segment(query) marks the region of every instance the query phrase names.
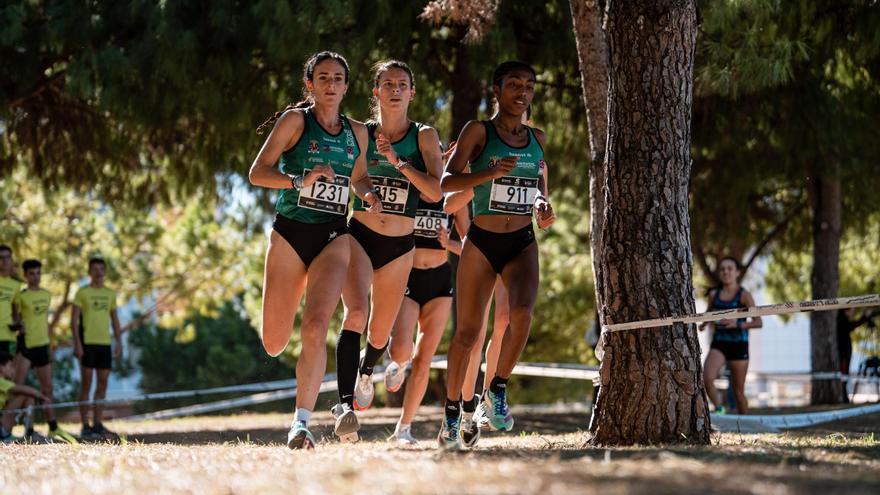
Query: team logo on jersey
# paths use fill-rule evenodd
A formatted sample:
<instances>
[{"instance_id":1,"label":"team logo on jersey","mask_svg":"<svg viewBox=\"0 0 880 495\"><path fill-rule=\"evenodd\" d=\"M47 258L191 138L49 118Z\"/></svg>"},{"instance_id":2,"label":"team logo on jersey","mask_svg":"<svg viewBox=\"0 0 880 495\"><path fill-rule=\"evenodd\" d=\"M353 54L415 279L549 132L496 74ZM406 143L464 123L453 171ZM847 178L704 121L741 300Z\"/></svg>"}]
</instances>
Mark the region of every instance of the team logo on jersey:
<instances>
[{"instance_id":1,"label":"team logo on jersey","mask_svg":"<svg viewBox=\"0 0 880 495\"><path fill-rule=\"evenodd\" d=\"M371 159L369 163L369 167L374 167L378 166L378 159Z\"/></svg>"},{"instance_id":2,"label":"team logo on jersey","mask_svg":"<svg viewBox=\"0 0 880 495\"><path fill-rule=\"evenodd\" d=\"M354 150L353 146L347 146L346 151L348 156L352 159L353 159Z\"/></svg>"},{"instance_id":3,"label":"team logo on jersey","mask_svg":"<svg viewBox=\"0 0 880 495\"><path fill-rule=\"evenodd\" d=\"M312 140L309 142L308 151L310 153L317 153L319 152L319 148L317 140Z\"/></svg>"},{"instance_id":4,"label":"team logo on jersey","mask_svg":"<svg viewBox=\"0 0 880 495\"><path fill-rule=\"evenodd\" d=\"M540 170L544 170L544 169L546 166L544 159L540 159L538 163L539 169Z\"/></svg>"},{"instance_id":5,"label":"team logo on jersey","mask_svg":"<svg viewBox=\"0 0 880 495\"><path fill-rule=\"evenodd\" d=\"M500 160L500 158L496 156L491 156L488 163L488 168L492 169L493 168L497 165Z\"/></svg>"}]
</instances>

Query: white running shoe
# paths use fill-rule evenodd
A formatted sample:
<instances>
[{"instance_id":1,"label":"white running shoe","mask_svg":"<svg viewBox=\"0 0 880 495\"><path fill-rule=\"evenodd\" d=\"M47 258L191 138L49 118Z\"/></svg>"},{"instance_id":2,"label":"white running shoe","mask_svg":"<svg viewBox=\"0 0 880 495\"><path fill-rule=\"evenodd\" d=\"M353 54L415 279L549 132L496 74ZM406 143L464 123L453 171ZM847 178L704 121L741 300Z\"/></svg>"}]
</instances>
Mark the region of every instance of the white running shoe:
<instances>
[{"instance_id":1,"label":"white running shoe","mask_svg":"<svg viewBox=\"0 0 880 495\"><path fill-rule=\"evenodd\" d=\"M413 446L418 444L418 441L412 436L411 432L411 428L407 427L407 428L396 430L388 439L388 441L396 441L399 446Z\"/></svg>"},{"instance_id":2,"label":"white running shoe","mask_svg":"<svg viewBox=\"0 0 880 495\"><path fill-rule=\"evenodd\" d=\"M361 374L359 380L355 387L355 392L353 402L354 411L355 410L361 411L369 408L374 398L374 389L371 375Z\"/></svg>"},{"instance_id":3,"label":"white running shoe","mask_svg":"<svg viewBox=\"0 0 880 495\"><path fill-rule=\"evenodd\" d=\"M401 387L404 382L406 374L406 362L402 365L394 361L393 361L385 368L384 380L386 388L389 392L397 392Z\"/></svg>"},{"instance_id":4,"label":"white running shoe","mask_svg":"<svg viewBox=\"0 0 880 495\"><path fill-rule=\"evenodd\" d=\"M335 419L335 424L334 433L339 437L342 442L351 443L356 443L359 439L358 433L359 427L359 423L356 414L346 403L341 404L337 404L330 410Z\"/></svg>"}]
</instances>

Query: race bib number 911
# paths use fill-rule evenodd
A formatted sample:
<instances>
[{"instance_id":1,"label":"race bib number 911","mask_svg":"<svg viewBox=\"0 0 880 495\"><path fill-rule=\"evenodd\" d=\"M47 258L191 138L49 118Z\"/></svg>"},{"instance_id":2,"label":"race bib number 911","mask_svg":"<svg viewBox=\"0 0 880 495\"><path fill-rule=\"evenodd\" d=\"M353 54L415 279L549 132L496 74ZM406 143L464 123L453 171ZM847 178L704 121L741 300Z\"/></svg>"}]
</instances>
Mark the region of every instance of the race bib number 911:
<instances>
[{"instance_id":1,"label":"race bib number 911","mask_svg":"<svg viewBox=\"0 0 880 495\"><path fill-rule=\"evenodd\" d=\"M327 212L342 215L346 215L349 199L350 177L337 174L332 181L322 176L314 183L311 186L303 188L299 193L298 206L305 208L323 212ZM306 169L303 173L307 174L310 170Z\"/></svg>"},{"instance_id":2,"label":"race bib number 911","mask_svg":"<svg viewBox=\"0 0 880 495\"><path fill-rule=\"evenodd\" d=\"M489 210L494 211L515 214L530 214L532 210L534 202L538 192L538 178L511 177L507 176L494 179L492 183L489 205Z\"/></svg>"}]
</instances>

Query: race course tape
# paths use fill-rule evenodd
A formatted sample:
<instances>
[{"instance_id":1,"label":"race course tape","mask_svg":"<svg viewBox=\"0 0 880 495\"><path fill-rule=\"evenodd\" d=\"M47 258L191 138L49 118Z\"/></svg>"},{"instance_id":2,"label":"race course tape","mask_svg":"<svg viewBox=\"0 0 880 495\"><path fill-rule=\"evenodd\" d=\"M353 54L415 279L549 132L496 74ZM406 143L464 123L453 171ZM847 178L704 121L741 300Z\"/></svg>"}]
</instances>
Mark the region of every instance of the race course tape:
<instances>
[{"instance_id":1,"label":"race course tape","mask_svg":"<svg viewBox=\"0 0 880 495\"><path fill-rule=\"evenodd\" d=\"M254 405L295 398L298 392L295 386L291 389L255 394L243 397L181 407L123 418L128 421L168 419L172 418L219 411L234 408ZM598 376L598 367L576 364L540 363L521 363L515 367L514 374L544 377L590 380ZM327 374L323 380L318 393L337 391L337 384L335 374ZM447 369L446 356L436 356L431 367L435 369ZM371 379L375 383L384 380L384 367L378 365Z\"/></svg>"},{"instance_id":2,"label":"race course tape","mask_svg":"<svg viewBox=\"0 0 880 495\"><path fill-rule=\"evenodd\" d=\"M711 420L713 427L726 432L753 433L773 433L785 429L793 429L804 428L820 424L852 418L869 414L880 413L880 404L873 404L864 406L830 411L776 415L749 415L711 414Z\"/></svg>"},{"instance_id":3,"label":"race course tape","mask_svg":"<svg viewBox=\"0 0 880 495\"><path fill-rule=\"evenodd\" d=\"M634 322L603 325L603 330L612 332L619 331L662 327L671 325L675 323L700 323L717 321L723 319L733 319L788 314L803 312L822 311L863 307L880 306L880 293L860 296L784 303L780 304L722 310L652 319Z\"/></svg>"}]
</instances>

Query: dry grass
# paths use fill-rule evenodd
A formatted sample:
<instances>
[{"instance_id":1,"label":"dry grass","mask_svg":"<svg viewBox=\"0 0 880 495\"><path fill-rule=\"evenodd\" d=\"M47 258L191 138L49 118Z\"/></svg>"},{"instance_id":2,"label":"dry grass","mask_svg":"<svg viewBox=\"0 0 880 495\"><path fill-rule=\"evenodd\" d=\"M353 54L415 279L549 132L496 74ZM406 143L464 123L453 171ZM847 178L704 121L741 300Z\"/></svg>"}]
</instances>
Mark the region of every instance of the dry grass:
<instances>
[{"instance_id":1,"label":"dry grass","mask_svg":"<svg viewBox=\"0 0 880 495\"><path fill-rule=\"evenodd\" d=\"M432 440L439 423L440 409L425 408L425 422L415 424L415 434L424 440L418 448L403 450L380 440L393 428L396 410L372 411L363 416L365 442L345 446L327 438L312 452L291 452L282 445L289 417L282 415L251 415L113 424L116 430L127 435L122 445L86 445L0 446L0 494L74 493L123 494L132 493L394 493L407 494L436 493L532 493L549 494L684 493L702 492L780 494L821 493L880 494L880 428L880 415L860 421L873 432L833 433L822 431L800 433L716 436L711 447L691 447L599 449L584 446L586 435L577 429L586 424L586 417L544 413L518 416L519 427L542 434L487 435L474 452L446 454L436 451ZM329 424L328 414L317 415L317 424ZM319 427L317 434L327 436L330 430Z\"/></svg>"}]
</instances>

